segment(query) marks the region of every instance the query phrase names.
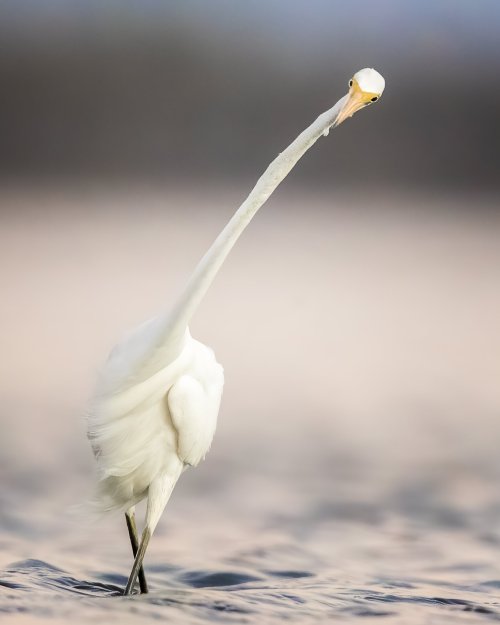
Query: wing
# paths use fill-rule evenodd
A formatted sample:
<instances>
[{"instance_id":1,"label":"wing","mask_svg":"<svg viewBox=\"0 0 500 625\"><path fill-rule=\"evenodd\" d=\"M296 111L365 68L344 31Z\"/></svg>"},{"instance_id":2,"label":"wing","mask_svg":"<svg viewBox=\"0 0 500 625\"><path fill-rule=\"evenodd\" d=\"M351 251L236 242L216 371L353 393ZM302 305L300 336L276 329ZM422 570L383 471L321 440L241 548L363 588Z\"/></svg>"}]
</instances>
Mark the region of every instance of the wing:
<instances>
[{"instance_id":1,"label":"wing","mask_svg":"<svg viewBox=\"0 0 500 625\"><path fill-rule=\"evenodd\" d=\"M223 380L222 368L218 366L220 370L217 376L212 379L209 385L203 385L192 376L184 375L173 385L168 394L167 400L172 422L178 434L177 452L180 459L186 464L196 467L210 449L215 430L222 392Z\"/></svg>"}]
</instances>

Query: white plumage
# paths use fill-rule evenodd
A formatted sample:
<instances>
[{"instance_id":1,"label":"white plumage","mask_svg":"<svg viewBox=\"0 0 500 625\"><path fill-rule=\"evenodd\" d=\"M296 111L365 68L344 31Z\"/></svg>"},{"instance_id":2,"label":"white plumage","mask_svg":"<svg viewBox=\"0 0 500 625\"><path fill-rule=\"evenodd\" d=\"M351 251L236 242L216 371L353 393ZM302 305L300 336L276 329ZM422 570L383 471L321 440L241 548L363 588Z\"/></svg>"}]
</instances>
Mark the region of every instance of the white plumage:
<instances>
[{"instance_id":1,"label":"white plumage","mask_svg":"<svg viewBox=\"0 0 500 625\"><path fill-rule=\"evenodd\" d=\"M144 324L126 337L112 352L102 371L96 393L88 414L88 434L98 463L98 482L93 503L101 510L125 509L135 561L124 594L131 593L138 575L142 592L148 592L142 564L149 540L177 481L185 467L198 465L209 450L215 431L224 380L222 367L217 363L213 351L190 336L188 324L229 252L254 215L302 156L320 137L381 95L385 84L383 78L374 69L365 69L357 73L350 82L350 92L319 117L290 144L268 167L251 192L197 266L185 289L170 312ZM134 505L147 497L147 507L144 531L139 545L135 524Z\"/></svg>"},{"instance_id":2,"label":"white plumage","mask_svg":"<svg viewBox=\"0 0 500 625\"><path fill-rule=\"evenodd\" d=\"M362 91L366 93L375 93L380 97L384 91L385 85L385 80L381 75L381 74L372 68L365 68L360 70L354 74L353 78L358 84Z\"/></svg>"},{"instance_id":3,"label":"white plumage","mask_svg":"<svg viewBox=\"0 0 500 625\"><path fill-rule=\"evenodd\" d=\"M128 509L146 497L151 480L160 476L172 479L173 485L186 465L195 466L204 458L210 447L215 430L224 380L222 367L217 362L212 350L191 337L187 330L178 350L178 354L167 366L155 368L136 348L151 343L155 321L141 327L113 350L101 375L96 395L88 417L88 433L97 459L99 481L94 503L101 510Z\"/></svg>"}]
</instances>

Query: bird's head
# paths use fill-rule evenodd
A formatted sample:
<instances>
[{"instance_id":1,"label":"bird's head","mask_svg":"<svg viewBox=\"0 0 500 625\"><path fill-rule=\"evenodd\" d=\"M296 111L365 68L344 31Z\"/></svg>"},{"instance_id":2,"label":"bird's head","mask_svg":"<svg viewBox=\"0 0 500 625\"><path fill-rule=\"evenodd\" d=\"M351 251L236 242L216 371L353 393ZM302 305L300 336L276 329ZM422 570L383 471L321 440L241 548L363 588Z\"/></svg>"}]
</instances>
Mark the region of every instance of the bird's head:
<instances>
[{"instance_id":1,"label":"bird's head","mask_svg":"<svg viewBox=\"0 0 500 625\"><path fill-rule=\"evenodd\" d=\"M377 101L381 96L384 90L385 84L385 80L375 69L369 68L365 68L355 73L349 82L349 91L345 98L339 113L335 121L336 127L359 110Z\"/></svg>"}]
</instances>

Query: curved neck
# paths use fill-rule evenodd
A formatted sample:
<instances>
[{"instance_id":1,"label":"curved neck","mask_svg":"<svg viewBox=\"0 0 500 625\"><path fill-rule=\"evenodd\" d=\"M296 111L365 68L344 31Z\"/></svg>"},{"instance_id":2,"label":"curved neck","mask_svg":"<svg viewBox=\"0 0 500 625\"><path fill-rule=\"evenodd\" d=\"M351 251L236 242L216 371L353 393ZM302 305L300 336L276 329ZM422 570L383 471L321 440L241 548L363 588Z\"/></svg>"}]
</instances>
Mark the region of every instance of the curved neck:
<instances>
[{"instance_id":1,"label":"curved neck","mask_svg":"<svg viewBox=\"0 0 500 625\"><path fill-rule=\"evenodd\" d=\"M338 115L348 96L344 96L330 109L322 114L307 128L282 152L274 159L259 179L253 189L222 231L196 267L184 290L169 315L168 332L184 333L190 321L231 249L256 213L304 154L318 139L322 135L327 135L330 128L334 126Z\"/></svg>"}]
</instances>

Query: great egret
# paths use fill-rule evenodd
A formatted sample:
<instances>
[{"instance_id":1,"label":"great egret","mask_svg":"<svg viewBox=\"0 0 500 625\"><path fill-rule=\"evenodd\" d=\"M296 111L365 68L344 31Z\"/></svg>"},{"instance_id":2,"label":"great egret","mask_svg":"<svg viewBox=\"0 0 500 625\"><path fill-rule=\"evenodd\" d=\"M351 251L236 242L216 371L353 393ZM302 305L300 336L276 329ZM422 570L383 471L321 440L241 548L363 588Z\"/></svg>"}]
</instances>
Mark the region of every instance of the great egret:
<instances>
[{"instance_id":1,"label":"great egret","mask_svg":"<svg viewBox=\"0 0 500 625\"><path fill-rule=\"evenodd\" d=\"M197 466L209 450L216 426L223 385L223 370L211 349L191 337L188 324L232 247L255 214L306 151L323 135L362 108L377 100L384 90L385 80L375 69L366 68L357 72L349 82L349 91L330 109L322 114L306 129L270 164L253 189L199 263L177 302L169 312L143 324L113 349L100 377L98 388L88 414L88 433L98 464L98 481L94 502L101 510L124 509L135 560L125 590L126 596L132 592L138 576L142 593L148 591L142 565L147 546L175 485L182 472L189 466ZM134 505L147 497L147 508L144 529L139 543L135 522Z\"/></svg>"}]
</instances>

